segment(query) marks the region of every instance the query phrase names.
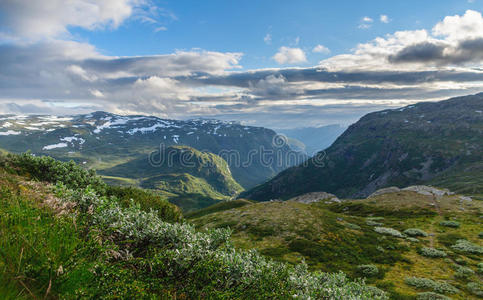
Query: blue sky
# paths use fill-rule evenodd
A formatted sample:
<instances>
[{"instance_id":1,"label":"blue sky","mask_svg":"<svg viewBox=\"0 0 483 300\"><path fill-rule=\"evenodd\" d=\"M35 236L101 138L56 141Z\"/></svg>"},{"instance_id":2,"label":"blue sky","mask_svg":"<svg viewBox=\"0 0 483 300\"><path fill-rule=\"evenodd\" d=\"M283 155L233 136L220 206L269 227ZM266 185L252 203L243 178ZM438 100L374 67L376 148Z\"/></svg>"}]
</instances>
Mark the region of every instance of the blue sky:
<instances>
[{"instance_id":1,"label":"blue sky","mask_svg":"<svg viewBox=\"0 0 483 300\"><path fill-rule=\"evenodd\" d=\"M334 123L349 124L367 112L423 101L431 101L482 91L483 33L482 0L402 1L224 1L72 0L68 7L62 0L47 0L37 3L25 0L7 0L0 2L0 61L4 67L0 72L0 113L52 113L57 114L105 110L122 114L152 114L172 118L209 117L240 120L250 124L274 127L317 126Z\"/></svg>"}]
</instances>

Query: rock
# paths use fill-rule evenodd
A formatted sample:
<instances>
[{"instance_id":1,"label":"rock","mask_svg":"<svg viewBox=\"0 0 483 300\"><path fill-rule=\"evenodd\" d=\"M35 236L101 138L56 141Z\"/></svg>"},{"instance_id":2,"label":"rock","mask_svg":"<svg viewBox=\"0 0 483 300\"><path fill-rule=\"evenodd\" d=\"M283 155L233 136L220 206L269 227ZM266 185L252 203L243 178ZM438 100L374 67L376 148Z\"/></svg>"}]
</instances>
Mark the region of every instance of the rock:
<instances>
[{"instance_id":1,"label":"rock","mask_svg":"<svg viewBox=\"0 0 483 300\"><path fill-rule=\"evenodd\" d=\"M308 204L316 202L320 202L326 200L330 200L325 202L326 203L340 203L341 201L334 195L329 193L323 192L311 192L313 193L308 193L289 199L288 201L298 202Z\"/></svg>"},{"instance_id":2,"label":"rock","mask_svg":"<svg viewBox=\"0 0 483 300\"><path fill-rule=\"evenodd\" d=\"M395 186L391 187L384 188L377 190L368 197L368 198L384 194L391 193L395 193L400 191L401 190L397 187L393 187Z\"/></svg>"},{"instance_id":3,"label":"rock","mask_svg":"<svg viewBox=\"0 0 483 300\"><path fill-rule=\"evenodd\" d=\"M411 191L416 192L423 195L433 196L439 196L450 195L455 194L446 189L441 189L429 186L421 185L414 185L416 186L411 186L401 189L404 191Z\"/></svg>"},{"instance_id":4,"label":"rock","mask_svg":"<svg viewBox=\"0 0 483 300\"><path fill-rule=\"evenodd\" d=\"M467 196L459 196L459 200L460 199L463 201L467 201L471 202L472 200L472 198Z\"/></svg>"}]
</instances>

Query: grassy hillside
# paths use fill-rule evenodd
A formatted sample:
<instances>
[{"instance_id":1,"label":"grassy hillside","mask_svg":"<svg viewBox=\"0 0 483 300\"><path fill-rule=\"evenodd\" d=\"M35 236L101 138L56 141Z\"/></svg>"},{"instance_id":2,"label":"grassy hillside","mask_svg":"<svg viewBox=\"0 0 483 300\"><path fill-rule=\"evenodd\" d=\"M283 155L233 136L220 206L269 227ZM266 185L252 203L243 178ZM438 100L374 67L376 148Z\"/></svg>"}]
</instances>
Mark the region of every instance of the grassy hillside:
<instances>
[{"instance_id":1,"label":"grassy hillside","mask_svg":"<svg viewBox=\"0 0 483 300\"><path fill-rule=\"evenodd\" d=\"M368 282L386 290L395 299L446 299L442 298L422 298L430 292L444 294L452 299L477 299L481 292L483 245L482 217L483 201L463 199L456 195L438 197L422 195L412 191L400 191L381 195L362 200L345 200L340 203L331 201L306 204L293 201L277 201L246 204L240 207L229 207L225 210L213 209L212 213L193 214L187 217L200 229L229 228L233 229L232 239L235 245L242 248L256 248L263 254L280 261L295 263L305 260L311 269L329 272L341 270L353 277L367 277ZM427 279L410 279L414 277ZM435 253L441 256L432 257Z\"/></svg>"},{"instance_id":2,"label":"grassy hillside","mask_svg":"<svg viewBox=\"0 0 483 300\"><path fill-rule=\"evenodd\" d=\"M260 255L254 251L245 251L234 248L229 241L230 231L222 229L199 232L187 224L165 222L165 217L173 221L172 216L142 205L150 196L137 189L125 189L107 190L98 177L74 165L31 156L13 157L1 158L0 178L0 298L5 299L248 299L264 298L291 299L323 298L387 299L384 293L359 281L352 282L341 273L333 274L309 272L304 265L293 266L275 262ZM169 203L157 203L163 207L171 207ZM123 199L131 199L128 205L123 204Z\"/></svg>"},{"instance_id":3,"label":"grassy hillside","mask_svg":"<svg viewBox=\"0 0 483 300\"><path fill-rule=\"evenodd\" d=\"M340 136L332 146L316 155L305 164L285 170L269 181L241 195L241 197L263 201L274 199L286 199L309 192L322 191L335 194L340 197L365 197L377 189L387 186L397 186L402 187L410 185L429 183L451 188L476 196L483 192L483 186L477 178L481 178L481 163L483 159L483 93L475 95L455 98L439 102L420 103L398 109L380 111L368 114L352 125ZM469 180L473 183L472 188L454 186L465 180Z\"/></svg>"},{"instance_id":4,"label":"grassy hillside","mask_svg":"<svg viewBox=\"0 0 483 300\"><path fill-rule=\"evenodd\" d=\"M104 176L110 183L125 185L129 182L138 182L139 186L148 189L152 189L162 193L167 199L177 203L183 210L188 211L205 207L220 201L228 200L241 192L243 189L233 178L229 167L225 160L214 154L207 152L202 152L188 146L170 146L151 158L145 157L127 162L108 169L102 170L101 174L111 174L115 176ZM180 202L179 199L188 196L193 199L203 199L205 200L188 202L184 201Z\"/></svg>"}]
</instances>

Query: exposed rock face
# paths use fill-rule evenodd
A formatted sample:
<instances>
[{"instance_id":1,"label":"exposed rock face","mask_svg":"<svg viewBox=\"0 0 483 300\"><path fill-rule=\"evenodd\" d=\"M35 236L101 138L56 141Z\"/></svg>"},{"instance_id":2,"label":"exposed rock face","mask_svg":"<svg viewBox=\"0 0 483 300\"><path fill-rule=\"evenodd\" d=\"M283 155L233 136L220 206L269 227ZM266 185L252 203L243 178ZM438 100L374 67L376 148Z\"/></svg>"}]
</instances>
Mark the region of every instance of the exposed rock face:
<instances>
[{"instance_id":1,"label":"exposed rock face","mask_svg":"<svg viewBox=\"0 0 483 300\"><path fill-rule=\"evenodd\" d=\"M323 192L312 192L314 193L309 193L298 196L293 198L287 201L291 201L298 202L308 204L316 202L324 201L328 200L328 202L340 202L340 200L334 195L329 193Z\"/></svg>"},{"instance_id":2,"label":"exposed rock face","mask_svg":"<svg viewBox=\"0 0 483 300\"><path fill-rule=\"evenodd\" d=\"M433 196L439 196L450 195L455 194L446 189L439 189L434 187L422 185L414 185L416 186L411 186L401 189L404 191L413 191L423 195Z\"/></svg>"}]
</instances>

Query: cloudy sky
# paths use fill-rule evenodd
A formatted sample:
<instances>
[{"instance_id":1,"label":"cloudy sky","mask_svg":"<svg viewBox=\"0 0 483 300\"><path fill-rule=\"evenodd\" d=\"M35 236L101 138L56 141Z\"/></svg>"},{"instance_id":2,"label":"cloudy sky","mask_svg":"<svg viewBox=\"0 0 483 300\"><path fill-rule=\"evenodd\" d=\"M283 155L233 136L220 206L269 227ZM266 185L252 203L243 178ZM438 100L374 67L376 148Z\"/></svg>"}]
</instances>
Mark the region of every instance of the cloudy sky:
<instances>
[{"instance_id":1,"label":"cloudy sky","mask_svg":"<svg viewBox=\"0 0 483 300\"><path fill-rule=\"evenodd\" d=\"M242 121L247 124L281 128L351 123L367 112L405 105L420 101L434 101L458 95L474 94L483 91L483 0L395 1L361 1L357 0L321 1L227 1L75 0L66 1L60 0L0 0L0 113L29 114L33 113L70 114L102 110L122 114L147 114L176 119L207 117Z\"/></svg>"}]
</instances>

